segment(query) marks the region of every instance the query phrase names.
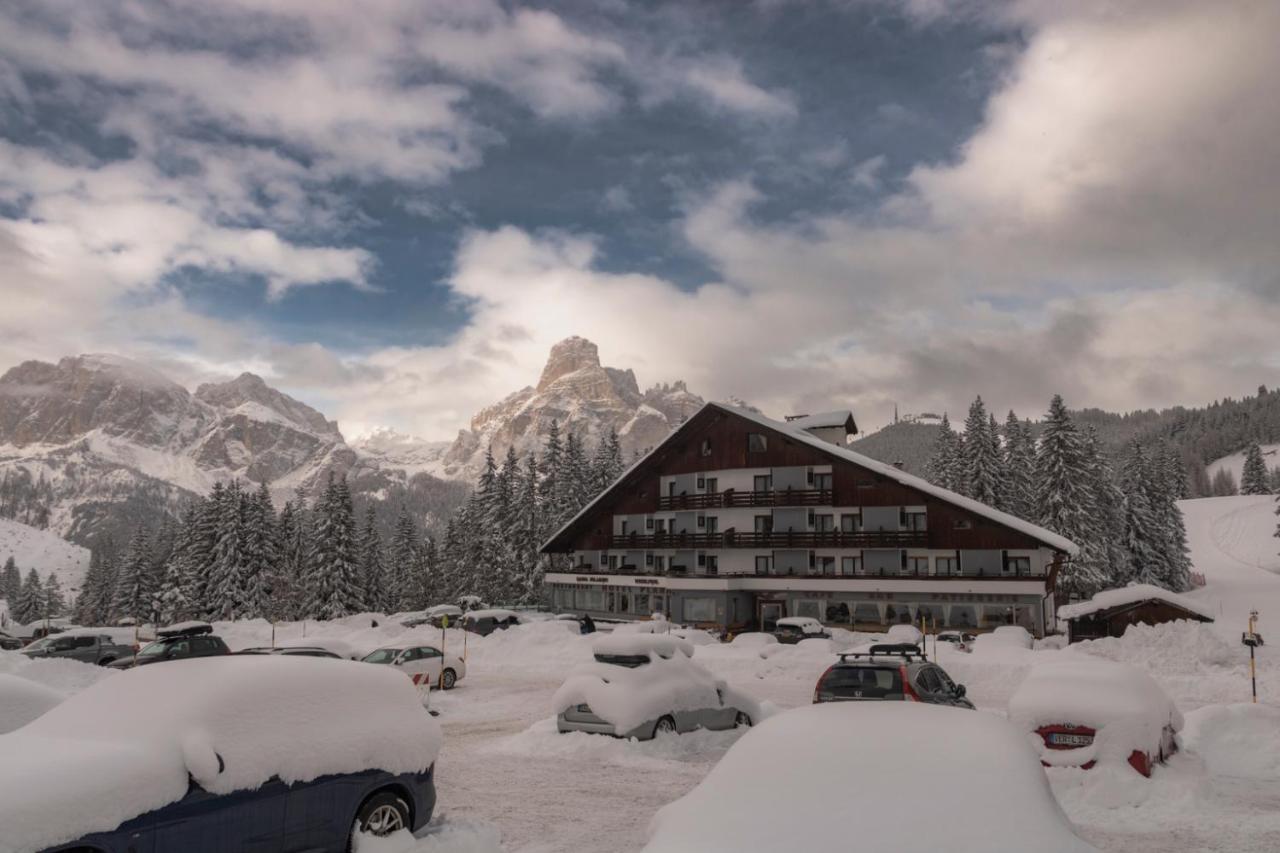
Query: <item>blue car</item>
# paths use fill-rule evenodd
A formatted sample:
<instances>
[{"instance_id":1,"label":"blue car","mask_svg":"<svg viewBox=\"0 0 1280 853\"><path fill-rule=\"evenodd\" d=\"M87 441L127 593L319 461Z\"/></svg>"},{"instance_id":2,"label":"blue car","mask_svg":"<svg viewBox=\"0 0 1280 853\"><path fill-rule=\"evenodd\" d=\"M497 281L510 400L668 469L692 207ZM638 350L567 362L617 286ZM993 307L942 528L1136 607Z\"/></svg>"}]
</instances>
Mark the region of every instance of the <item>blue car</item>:
<instances>
[{"instance_id":1,"label":"blue car","mask_svg":"<svg viewBox=\"0 0 1280 853\"><path fill-rule=\"evenodd\" d=\"M430 821L435 805L434 762L441 743L440 728L423 707L419 694L400 673L354 662L287 655L250 655L182 660L163 667L141 667L106 678L0 740L0 850L28 853L290 853L351 850L356 831L382 837L401 830L417 831Z\"/></svg>"}]
</instances>

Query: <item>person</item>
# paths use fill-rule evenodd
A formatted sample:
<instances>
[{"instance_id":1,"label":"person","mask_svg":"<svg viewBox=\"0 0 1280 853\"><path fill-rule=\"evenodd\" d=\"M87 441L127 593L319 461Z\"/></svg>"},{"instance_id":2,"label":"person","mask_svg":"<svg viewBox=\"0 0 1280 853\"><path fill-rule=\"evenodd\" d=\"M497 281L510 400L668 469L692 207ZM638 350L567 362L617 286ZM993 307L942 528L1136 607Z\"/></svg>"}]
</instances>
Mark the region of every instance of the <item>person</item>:
<instances>
[{"instance_id":1,"label":"person","mask_svg":"<svg viewBox=\"0 0 1280 853\"><path fill-rule=\"evenodd\" d=\"M584 613L580 620L580 630L583 635L596 632L596 626L589 614Z\"/></svg>"}]
</instances>

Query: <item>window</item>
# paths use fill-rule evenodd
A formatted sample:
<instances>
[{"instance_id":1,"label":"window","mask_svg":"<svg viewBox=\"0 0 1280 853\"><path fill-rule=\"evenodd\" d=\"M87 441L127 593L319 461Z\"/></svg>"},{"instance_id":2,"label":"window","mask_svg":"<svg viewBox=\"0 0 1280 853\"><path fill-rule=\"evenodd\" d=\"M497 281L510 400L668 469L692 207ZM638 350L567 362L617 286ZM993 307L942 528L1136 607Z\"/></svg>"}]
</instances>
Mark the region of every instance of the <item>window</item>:
<instances>
[{"instance_id":1,"label":"window","mask_svg":"<svg viewBox=\"0 0 1280 853\"><path fill-rule=\"evenodd\" d=\"M841 575L850 576L862 573L861 557L855 556L843 557L841 560Z\"/></svg>"},{"instance_id":2,"label":"window","mask_svg":"<svg viewBox=\"0 0 1280 853\"><path fill-rule=\"evenodd\" d=\"M965 530L972 529L972 522L967 519L956 519L954 523L954 528L960 530Z\"/></svg>"},{"instance_id":3,"label":"window","mask_svg":"<svg viewBox=\"0 0 1280 853\"><path fill-rule=\"evenodd\" d=\"M628 521L624 519L620 521L620 533L622 536L626 536L628 532Z\"/></svg>"},{"instance_id":4,"label":"window","mask_svg":"<svg viewBox=\"0 0 1280 853\"><path fill-rule=\"evenodd\" d=\"M711 454L712 443L710 438L704 438L701 443L700 448L700 455L704 457L710 456Z\"/></svg>"},{"instance_id":5,"label":"window","mask_svg":"<svg viewBox=\"0 0 1280 853\"><path fill-rule=\"evenodd\" d=\"M822 606L822 602L818 600L797 600L795 603L795 615L799 617L806 617L816 619L820 619Z\"/></svg>"},{"instance_id":6,"label":"window","mask_svg":"<svg viewBox=\"0 0 1280 853\"><path fill-rule=\"evenodd\" d=\"M920 671L918 678L918 682L921 689L925 692L934 694L942 692L942 685L940 680L932 668L926 667Z\"/></svg>"},{"instance_id":7,"label":"window","mask_svg":"<svg viewBox=\"0 0 1280 853\"><path fill-rule=\"evenodd\" d=\"M1030 557L1008 557L1006 560L1006 574L1015 574L1021 576L1030 575Z\"/></svg>"},{"instance_id":8,"label":"window","mask_svg":"<svg viewBox=\"0 0 1280 853\"><path fill-rule=\"evenodd\" d=\"M683 602L683 611L682 618L689 622L714 622L716 615L716 600L711 597L701 597L697 598L686 598Z\"/></svg>"},{"instance_id":9,"label":"window","mask_svg":"<svg viewBox=\"0 0 1280 853\"><path fill-rule=\"evenodd\" d=\"M674 480L670 480L667 485L667 492L669 497L675 497L676 484Z\"/></svg>"},{"instance_id":10,"label":"window","mask_svg":"<svg viewBox=\"0 0 1280 853\"><path fill-rule=\"evenodd\" d=\"M908 573L915 575L927 575L929 567L929 557L908 557L907 564Z\"/></svg>"},{"instance_id":11,"label":"window","mask_svg":"<svg viewBox=\"0 0 1280 853\"><path fill-rule=\"evenodd\" d=\"M705 517L705 531L709 534L714 534L718 532L718 517L712 516L710 517Z\"/></svg>"},{"instance_id":12,"label":"window","mask_svg":"<svg viewBox=\"0 0 1280 853\"><path fill-rule=\"evenodd\" d=\"M768 556L755 556L755 570L757 575L766 575L770 573L772 557Z\"/></svg>"},{"instance_id":13,"label":"window","mask_svg":"<svg viewBox=\"0 0 1280 853\"><path fill-rule=\"evenodd\" d=\"M654 568L658 571L664 571L666 567L666 557L663 555L654 555Z\"/></svg>"},{"instance_id":14,"label":"window","mask_svg":"<svg viewBox=\"0 0 1280 853\"><path fill-rule=\"evenodd\" d=\"M814 489L828 491L832 489L832 473L814 473L812 482Z\"/></svg>"},{"instance_id":15,"label":"window","mask_svg":"<svg viewBox=\"0 0 1280 853\"><path fill-rule=\"evenodd\" d=\"M918 511L904 511L902 519L902 529L914 531L922 531L926 530L926 513Z\"/></svg>"},{"instance_id":16,"label":"window","mask_svg":"<svg viewBox=\"0 0 1280 853\"><path fill-rule=\"evenodd\" d=\"M579 609L600 611L604 609L605 603L605 594L603 589L595 588L578 588L576 591L577 606Z\"/></svg>"},{"instance_id":17,"label":"window","mask_svg":"<svg viewBox=\"0 0 1280 853\"><path fill-rule=\"evenodd\" d=\"M935 561L935 574L942 576L957 575L960 573L959 568L959 560L955 557L938 557Z\"/></svg>"},{"instance_id":18,"label":"window","mask_svg":"<svg viewBox=\"0 0 1280 853\"><path fill-rule=\"evenodd\" d=\"M813 519L814 525L814 530L818 532L832 532L834 529L834 516L830 514L815 515Z\"/></svg>"},{"instance_id":19,"label":"window","mask_svg":"<svg viewBox=\"0 0 1280 853\"><path fill-rule=\"evenodd\" d=\"M831 602L827 604L825 621L829 623L837 623L835 622L847 623L851 621L850 611L847 603L843 602Z\"/></svg>"},{"instance_id":20,"label":"window","mask_svg":"<svg viewBox=\"0 0 1280 853\"><path fill-rule=\"evenodd\" d=\"M754 529L756 533L771 533L773 529L773 521L772 516L768 515L754 517Z\"/></svg>"},{"instance_id":21,"label":"window","mask_svg":"<svg viewBox=\"0 0 1280 853\"><path fill-rule=\"evenodd\" d=\"M666 533L666 519L659 518L654 520L655 526L655 534L660 535Z\"/></svg>"},{"instance_id":22,"label":"window","mask_svg":"<svg viewBox=\"0 0 1280 853\"><path fill-rule=\"evenodd\" d=\"M841 531L846 533L859 532L862 528L861 513L855 513L853 514L841 514Z\"/></svg>"},{"instance_id":23,"label":"window","mask_svg":"<svg viewBox=\"0 0 1280 853\"><path fill-rule=\"evenodd\" d=\"M638 615L647 615L650 611L649 593L635 593L633 600L633 612Z\"/></svg>"},{"instance_id":24,"label":"window","mask_svg":"<svg viewBox=\"0 0 1280 853\"><path fill-rule=\"evenodd\" d=\"M696 559L697 561L697 566L702 567L706 566L706 554L703 552L698 552Z\"/></svg>"},{"instance_id":25,"label":"window","mask_svg":"<svg viewBox=\"0 0 1280 853\"><path fill-rule=\"evenodd\" d=\"M708 493L715 493L718 488L718 478L705 478L705 491Z\"/></svg>"},{"instance_id":26,"label":"window","mask_svg":"<svg viewBox=\"0 0 1280 853\"><path fill-rule=\"evenodd\" d=\"M650 552L646 552L645 559L645 565L648 567L652 567L654 564L654 555Z\"/></svg>"},{"instance_id":27,"label":"window","mask_svg":"<svg viewBox=\"0 0 1280 853\"><path fill-rule=\"evenodd\" d=\"M696 521L697 523L697 527L702 528L706 527L706 518L702 515L698 516Z\"/></svg>"},{"instance_id":28,"label":"window","mask_svg":"<svg viewBox=\"0 0 1280 853\"><path fill-rule=\"evenodd\" d=\"M665 596L661 594L655 594L653 597L653 603L652 605L654 613L665 613Z\"/></svg>"},{"instance_id":29,"label":"window","mask_svg":"<svg viewBox=\"0 0 1280 853\"><path fill-rule=\"evenodd\" d=\"M825 576L835 576L835 556L825 556L817 558L819 573Z\"/></svg>"},{"instance_id":30,"label":"window","mask_svg":"<svg viewBox=\"0 0 1280 853\"><path fill-rule=\"evenodd\" d=\"M718 555L708 555L706 558L706 572L710 575L718 574Z\"/></svg>"},{"instance_id":31,"label":"window","mask_svg":"<svg viewBox=\"0 0 1280 853\"><path fill-rule=\"evenodd\" d=\"M655 520L651 517L646 517L646 530L653 530L655 525Z\"/></svg>"},{"instance_id":32,"label":"window","mask_svg":"<svg viewBox=\"0 0 1280 853\"><path fill-rule=\"evenodd\" d=\"M767 449L767 438L764 434L754 433L748 433L748 452L752 453L765 452Z\"/></svg>"},{"instance_id":33,"label":"window","mask_svg":"<svg viewBox=\"0 0 1280 853\"><path fill-rule=\"evenodd\" d=\"M618 566L618 556L610 554L608 560L608 568L611 570L616 570Z\"/></svg>"},{"instance_id":34,"label":"window","mask_svg":"<svg viewBox=\"0 0 1280 853\"><path fill-rule=\"evenodd\" d=\"M757 492L767 492L772 490L772 479L771 475L756 475L753 479L753 490Z\"/></svg>"}]
</instances>

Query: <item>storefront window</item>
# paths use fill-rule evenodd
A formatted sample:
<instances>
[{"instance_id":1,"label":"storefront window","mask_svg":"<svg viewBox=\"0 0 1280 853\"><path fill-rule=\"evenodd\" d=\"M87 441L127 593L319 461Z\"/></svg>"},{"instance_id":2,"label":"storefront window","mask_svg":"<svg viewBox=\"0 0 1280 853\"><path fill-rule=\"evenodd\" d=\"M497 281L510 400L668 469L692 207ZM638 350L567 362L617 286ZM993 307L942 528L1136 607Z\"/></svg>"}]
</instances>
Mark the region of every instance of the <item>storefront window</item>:
<instances>
[{"instance_id":1,"label":"storefront window","mask_svg":"<svg viewBox=\"0 0 1280 853\"><path fill-rule=\"evenodd\" d=\"M605 609L605 591L599 588L579 587L576 591L577 609L590 610L600 611Z\"/></svg>"},{"instance_id":2,"label":"storefront window","mask_svg":"<svg viewBox=\"0 0 1280 853\"><path fill-rule=\"evenodd\" d=\"M821 619L821 602L817 600L799 600L795 602L796 610L795 615L801 617L806 617L816 619Z\"/></svg>"},{"instance_id":3,"label":"storefront window","mask_svg":"<svg viewBox=\"0 0 1280 853\"><path fill-rule=\"evenodd\" d=\"M711 622L716 620L716 599L709 597L702 598L686 598L683 602L683 620L691 622Z\"/></svg>"}]
</instances>

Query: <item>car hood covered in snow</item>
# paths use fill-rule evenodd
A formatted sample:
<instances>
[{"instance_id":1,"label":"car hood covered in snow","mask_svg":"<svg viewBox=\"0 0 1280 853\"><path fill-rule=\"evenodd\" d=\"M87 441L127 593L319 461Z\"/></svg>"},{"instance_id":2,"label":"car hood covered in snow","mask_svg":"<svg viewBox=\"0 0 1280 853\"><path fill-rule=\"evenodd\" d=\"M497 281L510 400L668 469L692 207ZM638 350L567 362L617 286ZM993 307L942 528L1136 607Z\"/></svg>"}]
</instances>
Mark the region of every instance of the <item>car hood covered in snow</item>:
<instances>
[{"instance_id":1,"label":"car hood covered in snow","mask_svg":"<svg viewBox=\"0 0 1280 853\"><path fill-rule=\"evenodd\" d=\"M817 704L780 713L744 734L694 790L660 810L652 821L647 853L709 853L750 850L805 851L861 850L900 853L1097 853L1076 835L1053 795L1037 757L1022 733L997 716L922 704L895 703ZM974 784L974 768L981 768L982 784Z\"/></svg>"},{"instance_id":2,"label":"car hood covered in snow","mask_svg":"<svg viewBox=\"0 0 1280 853\"><path fill-rule=\"evenodd\" d=\"M131 670L102 681L57 706L22 729L0 737L0 853L35 850L97 831L109 831L126 820L180 799L188 789L189 778L215 795L259 786L274 776L290 784L330 774L379 769L393 773L420 772L434 762L441 743L439 726L423 709L416 691L399 672L352 662L283 656L230 656L179 661Z\"/></svg>"}]
</instances>

